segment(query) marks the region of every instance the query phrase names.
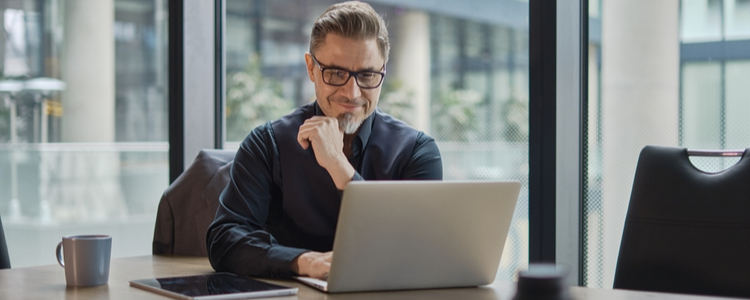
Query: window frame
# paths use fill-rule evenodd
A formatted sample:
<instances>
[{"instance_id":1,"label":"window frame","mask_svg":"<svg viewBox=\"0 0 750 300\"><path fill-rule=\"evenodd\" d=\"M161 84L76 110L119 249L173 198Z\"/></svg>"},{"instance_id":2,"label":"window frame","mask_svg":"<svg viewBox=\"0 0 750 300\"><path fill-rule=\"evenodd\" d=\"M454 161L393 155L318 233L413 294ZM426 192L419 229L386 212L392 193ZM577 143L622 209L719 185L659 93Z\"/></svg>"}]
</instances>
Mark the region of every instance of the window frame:
<instances>
[{"instance_id":1,"label":"window frame","mask_svg":"<svg viewBox=\"0 0 750 300\"><path fill-rule=\"evenodd\" d=\"M215 149L222 145L223 129L223 111L220 107L223 103L223 58L223 39L224 1L181 0L183 1L169 1L169 110L169 141L170 183L174 181L192 162L201 149ZM215 41L208 44L204 41Z\"/></svg>"}]
</instances>

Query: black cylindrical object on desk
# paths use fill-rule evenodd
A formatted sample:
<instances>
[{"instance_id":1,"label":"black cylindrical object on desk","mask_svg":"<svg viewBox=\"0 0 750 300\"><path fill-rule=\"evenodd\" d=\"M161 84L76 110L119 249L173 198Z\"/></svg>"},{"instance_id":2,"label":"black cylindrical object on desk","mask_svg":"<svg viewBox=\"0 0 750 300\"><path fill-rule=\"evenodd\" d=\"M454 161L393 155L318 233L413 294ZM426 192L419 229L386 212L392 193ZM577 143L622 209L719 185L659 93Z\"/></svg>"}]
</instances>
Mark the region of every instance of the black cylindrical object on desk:
<instances>
[{"instance_id":1,"label":"black cylindrical object on desk","mask_svg":"<svg viewBox=\"0 0 750 300\"><path fill-rule=\"evenodd\" d=\"M520 271L517 286L516 294L513 300L571 300L568 290L568 286L566 282L566 277L568 272L566 268L562 266L553 264L530 264L526 271Z\"/></svg>"}]
</instances>

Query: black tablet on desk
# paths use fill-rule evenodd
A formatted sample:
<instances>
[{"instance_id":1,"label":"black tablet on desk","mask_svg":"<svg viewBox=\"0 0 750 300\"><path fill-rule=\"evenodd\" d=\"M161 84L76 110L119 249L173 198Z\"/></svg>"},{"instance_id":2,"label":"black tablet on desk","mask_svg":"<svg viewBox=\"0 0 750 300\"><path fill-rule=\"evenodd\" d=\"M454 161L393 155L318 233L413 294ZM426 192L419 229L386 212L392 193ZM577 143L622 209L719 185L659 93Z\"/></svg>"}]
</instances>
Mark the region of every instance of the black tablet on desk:
<instances>
[{"instance_id":1,"label":"black tablet on desk","mask_svg":"<svg viewBox=\"0 0 750 300\"><path fill-rule=\"evenodd\" d=\"M241 299L278 296L287 296L297 294L298 288L287 287L268 283L260 281L247 277L239 276L229 273L214 273L202 275L177 277L134 280L130 280L130 286L135 287L177 299L196 300L210 300Z\"/></svg>"}]
</instances>

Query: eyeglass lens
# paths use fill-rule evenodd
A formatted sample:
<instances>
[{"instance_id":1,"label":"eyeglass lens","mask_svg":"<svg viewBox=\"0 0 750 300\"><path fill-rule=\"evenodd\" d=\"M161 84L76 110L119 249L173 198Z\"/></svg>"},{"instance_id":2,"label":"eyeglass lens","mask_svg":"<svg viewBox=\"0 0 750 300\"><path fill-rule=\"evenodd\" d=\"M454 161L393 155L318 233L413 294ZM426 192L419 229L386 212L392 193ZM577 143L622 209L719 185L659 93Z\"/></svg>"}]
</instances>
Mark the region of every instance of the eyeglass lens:
<instances>
[{"instance_id":1,"label":"eyeglass lens","mask_svg":"<svg viewBox=\"0 0 750 300\"><path fill-rule=\"evenodd\" d=\"M323 72L323 78L325 83L332 85L344 85L348 81L350 76L350 72L344 70L338 69L325 69ZM380 83L382 79L382 74L374 72L362 71L364 72L357 72L355 77L358 85L364 88L372 88L377 87Z\"/></svg>"}]
</instances>

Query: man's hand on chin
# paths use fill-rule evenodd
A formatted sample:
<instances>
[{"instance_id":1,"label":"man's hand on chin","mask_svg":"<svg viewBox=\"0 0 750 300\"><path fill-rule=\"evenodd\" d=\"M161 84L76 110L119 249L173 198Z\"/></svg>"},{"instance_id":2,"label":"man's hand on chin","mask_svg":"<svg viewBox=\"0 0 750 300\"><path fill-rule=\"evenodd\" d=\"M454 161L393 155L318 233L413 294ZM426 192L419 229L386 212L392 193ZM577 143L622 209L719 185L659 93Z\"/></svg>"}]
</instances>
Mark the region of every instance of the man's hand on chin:
<instances>
[{"instance_id":1,"label":"man's hand on chin","mask_svg":"<svg viewBox=\"0 0 750 300\"><path fill-rule=\"evenodd\" d=\"M302 276L306 276L318 279L325 279L330 271L330 268L333 251L323 253L309 251L311 252L306 252L297 257L292 263L292 271Z\"/></svg>"},{"instance_id":2,"label":"man's hand on chin","mask_svg":"<svg viewBox=\"0 0 750 300\"><path fill-rule=\"evenodd\" d=\"M331 176L338 189L343 190L354 175L355 171L348 161L343 152L343 144L344 134L340 127L336 118L321 116L314 116L306 121L300 127L297 140L304 150L312 145L316 159L320 166L326 169Z\"/></svg>"}]
</instances>

